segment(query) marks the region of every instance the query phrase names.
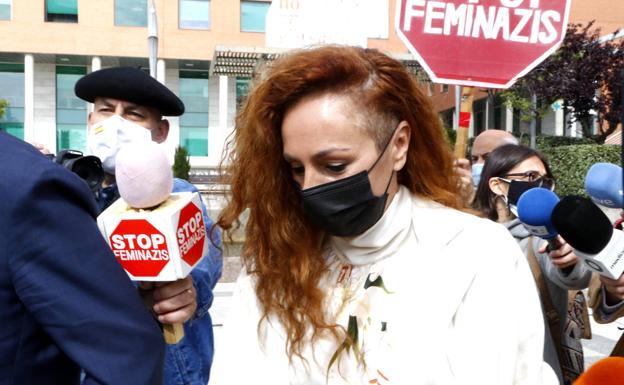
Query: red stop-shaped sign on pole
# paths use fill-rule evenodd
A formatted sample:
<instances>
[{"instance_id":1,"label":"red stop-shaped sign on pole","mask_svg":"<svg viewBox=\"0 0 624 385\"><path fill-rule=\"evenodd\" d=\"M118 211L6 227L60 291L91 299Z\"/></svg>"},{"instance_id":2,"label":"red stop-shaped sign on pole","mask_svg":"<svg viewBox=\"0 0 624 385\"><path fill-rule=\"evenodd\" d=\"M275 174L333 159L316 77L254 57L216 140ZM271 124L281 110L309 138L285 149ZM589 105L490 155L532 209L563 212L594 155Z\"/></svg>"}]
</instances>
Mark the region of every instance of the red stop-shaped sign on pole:
<instances>
[{"instance_id":1,"label":"red stop-shaped sign on pole","mask_svg":"<svg viewBox=\"0 0 624 385\"><path fill-rule=\"evenodd\" d=\"M520 77L532 69L557 49L565 34L571 0L397 0L395 26L397 33L434 82L493 88L508 88Z\"/></svg>"},{"instance_id":2,"label":"red stop-shaped sign on pole","mask_svg":"<svg viewBox=\"0 0 624 385\"><path fill-rule=\"evenodd\" d=\"M176 232L181 258L191 267L201 258L206 240L204 223L201 210L191 201L181 211L179 217L178 226Z\"/></svg>"},{"instance_id":3,"label":"red stop-shaped sign on pole","mask_svg":"<svg viewBox=\"0 0 624 385\"><path fill-rule=\"evenodd\" d=\"M135 277L157 277L170 260L170 257L165 237L162 233L146 220L142 219L125 219L120 222L110 236L110 245L117 259L128 273Z\"/></svg>"}]
</instances>

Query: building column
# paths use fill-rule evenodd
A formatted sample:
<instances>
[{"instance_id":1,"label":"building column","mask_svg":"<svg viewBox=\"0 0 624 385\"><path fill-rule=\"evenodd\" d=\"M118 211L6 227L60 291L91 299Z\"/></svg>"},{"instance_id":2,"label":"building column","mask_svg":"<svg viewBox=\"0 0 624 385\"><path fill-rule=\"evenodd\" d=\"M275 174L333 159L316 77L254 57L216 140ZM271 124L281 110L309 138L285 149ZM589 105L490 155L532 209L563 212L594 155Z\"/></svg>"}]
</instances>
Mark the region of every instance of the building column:
<instances>
[{"instance_id":1,"label":"building column","mask_svg":"<svg viewBox=\"0 0 624 385\"><path fill-rule=\"evenodd\" d=\"M508 132L513 132L513 108L506 105L505 110L505 130Z\"/></svg>"},{"instance_id":2,"label":"building column","mask_svg":"<svg viewBox=\"0 0 624 385\"><path fill-rule=\"evenodd\" d=\"M101 69L101 58L98 56L93 56L91 60L91 72L93 72L97 71Z\"/></svg>"},{"instance_id":3,"label":"building column","mask_svg":"<svg viewBox=\"0 0 624 385\"><path fill-rule=\"evenodd\" d=\"M162 59L158 59L156 67L157 67L156 74L156 79L165 86L165 80L166 64L164 60Z\"/></svg>"},{"instance_id":4,"label":"building column","mask_svg":"<svg viewBox=\"0 0 624 385\"><path fill-rule=\"evenodd\" d=\"M219 78L218 106L218 125L217 129L210 130L208 140L209 144L208 163L211 165L216 165L220 162L224 144L228 133L228 96L229 80L228 76L220 75Z\"/></svg>"},{"instance_id":5,"label":"building column","mask_svg":"<svg viewBox=\"0 0 624 385\"><path fill-rule=\"evenodd\" d=\"M555 136L565 136L565 126L563 110L563 100L557 100L553 105L558 107L553 108L554 113L555 117Z\"/></svg>"},{"instance_id":6,"label":"building column","mask_svg":"<svg viewBox=\"0 0 624 385\"><path fill-rule=\"evenodd\" d=\"M24 140L31 143L34 139L34 56L31 54L26 54L24 58Z\"/></svg>"},{"instance_id":7,"label":"building column","mask_svg":"<svg viewBox=\"0 0 624 385\"><path fill-rule=\"evenodd\" d=\"M89 72L94 72L100 70L101 68L101 58L98 56L93 56L91 60L91 71ZM92 103L87 103L87 107L88 113L90 113L94 111L94 104Z\"/></svg>"}]
</instances>

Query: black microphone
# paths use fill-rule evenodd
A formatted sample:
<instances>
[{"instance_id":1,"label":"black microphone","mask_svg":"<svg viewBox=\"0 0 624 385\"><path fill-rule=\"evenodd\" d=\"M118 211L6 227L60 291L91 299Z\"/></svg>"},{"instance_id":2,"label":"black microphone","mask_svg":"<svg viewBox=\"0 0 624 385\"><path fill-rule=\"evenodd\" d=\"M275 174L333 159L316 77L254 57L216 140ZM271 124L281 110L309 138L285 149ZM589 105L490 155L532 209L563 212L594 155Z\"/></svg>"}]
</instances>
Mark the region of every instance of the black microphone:
<instances>
[{"instance_id":1,"label":"black microphone","mask_svg":"<svg viewBox=\"0 0 624 385\"><path fill-rule=\"evenodd\" d=\"M618 279L624 270L624 232L613 228L609 219L591 200L580 196L566 196L555 206L551 218L552 223L562 237L574 248L575 252L586 264L590 269L604 276L614 279Z\"/></svg>"}]
</instances>

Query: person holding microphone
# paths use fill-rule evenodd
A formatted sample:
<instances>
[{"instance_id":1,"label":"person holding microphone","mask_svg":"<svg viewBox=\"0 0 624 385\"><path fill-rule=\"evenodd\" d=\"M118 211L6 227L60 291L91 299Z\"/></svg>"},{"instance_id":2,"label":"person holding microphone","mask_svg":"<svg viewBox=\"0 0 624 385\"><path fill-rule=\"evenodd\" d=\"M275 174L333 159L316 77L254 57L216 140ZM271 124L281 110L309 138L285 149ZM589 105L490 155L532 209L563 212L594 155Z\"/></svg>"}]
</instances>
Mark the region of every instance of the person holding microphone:
<instances>
[{"instance_id":1,"label":"person holding microphone","mask_svg":"<svg viewBox=\"0 0 624 385\"><path fill-rule=\"evenodd\" d=\"M558 248L547 252L548 243L537 237L533 237L518 218L517 204L522 193L536 187L554 190L554 178L545 157L541 153L526 146L508 144L499 147L490 153L483 169L481 180L477 188L474 205L485 217L504 225L515 238L529 262L535 261L536 271L533 271L538 285L543 278L546 290L540 292L544 313L544 323L551 326L546 328L546 339L544 349L544 358L557 373L561 384L570 384L583 370L582 366L570 366L583 363L581 341L563 332L568 312L568 290L588 288L591 277L591 272L563 239L558 235ZM580 359L571 360L567 358L562 360L560 356L571 350L580 353ZM553 309L552 313L547 310L550 305ZM572 349L561 349L564 345Z\"/></svg>"}]
</instances>

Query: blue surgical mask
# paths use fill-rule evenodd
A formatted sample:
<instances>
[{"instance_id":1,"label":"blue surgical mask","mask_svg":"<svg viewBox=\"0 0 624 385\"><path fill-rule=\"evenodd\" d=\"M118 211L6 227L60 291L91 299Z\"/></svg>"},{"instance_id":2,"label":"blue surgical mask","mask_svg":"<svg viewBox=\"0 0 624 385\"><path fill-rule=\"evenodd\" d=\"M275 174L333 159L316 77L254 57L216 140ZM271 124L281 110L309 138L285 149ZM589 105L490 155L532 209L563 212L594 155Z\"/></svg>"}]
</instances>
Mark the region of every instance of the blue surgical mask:
<instances>
[{"instance_id":1,"label":"blue surgical mask","mask_svg":"<svg viewBox=\"0 0 624 385\"><path fill-rule=\"evenodd\" d=\"M473 184L476 188L478 186L480 181L481 175L484 165L483 163L472 164L471 168L473 183Z\"/></svg>"}]
</instances>

